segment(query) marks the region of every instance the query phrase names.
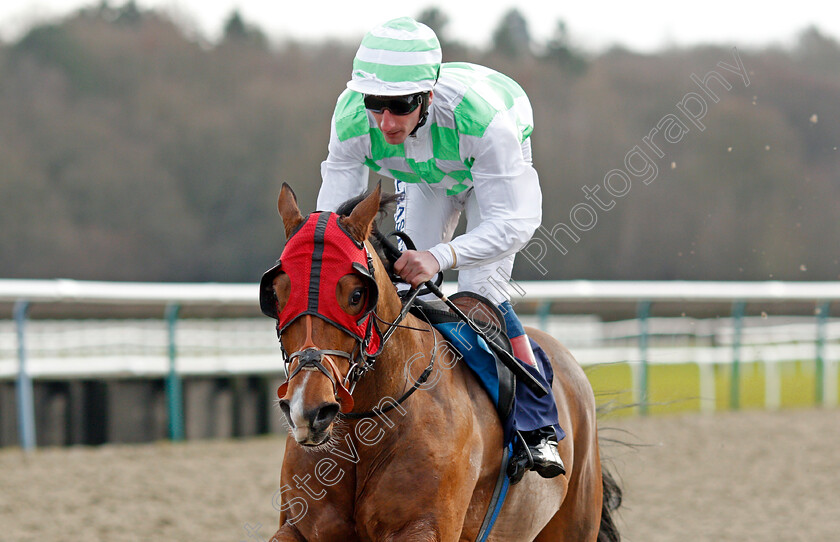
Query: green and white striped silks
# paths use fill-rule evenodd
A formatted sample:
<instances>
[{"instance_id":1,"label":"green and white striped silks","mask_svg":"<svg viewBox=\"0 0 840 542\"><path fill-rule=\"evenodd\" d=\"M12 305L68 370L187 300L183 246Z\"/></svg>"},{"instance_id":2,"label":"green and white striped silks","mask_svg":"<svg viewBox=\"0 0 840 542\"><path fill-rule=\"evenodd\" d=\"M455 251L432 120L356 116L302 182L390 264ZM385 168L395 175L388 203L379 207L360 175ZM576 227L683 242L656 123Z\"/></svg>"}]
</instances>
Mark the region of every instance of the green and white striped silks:
<instances>
[{"instance_id":1,"label":"green and white striped silks","mask_svg":"<svg viewBox=\"0 0 840 542\"><path fill-rule=\"evenodd\" d=\"M447 63L442 65L440 79L435 87L427 123L419 129L415 137L397 145L388 144L372 116L366 111L360 94L348 89L339 97L333 118L334 129L325 171L332 177L339 175L336 162L356 162L384 175L406 182L435 184L453 196L473 186L474 163L477 157L483 157L483 163L478 164L478 173L517 176L522 157L521 145L533 132L533 115L529 101L521 87L509 77L486 67L465 63ZM355 183L348 183L348 198L357 190Z\"/></svg>"},{"instance_id":2,"label":"green and white striped silks","mask_svg":"<svg viewBox=\"0 0 840 542\"><path fill-rule=\"evenodd\" d=\"M427 26L409 17L401 17L387 22L374 28L364 37L353 62L352 80L347 83L347 87L359 93L386 96L406 95L432 90L439 74L442 55L439 41L434 32Z\"/></svg>"}]
</instances>

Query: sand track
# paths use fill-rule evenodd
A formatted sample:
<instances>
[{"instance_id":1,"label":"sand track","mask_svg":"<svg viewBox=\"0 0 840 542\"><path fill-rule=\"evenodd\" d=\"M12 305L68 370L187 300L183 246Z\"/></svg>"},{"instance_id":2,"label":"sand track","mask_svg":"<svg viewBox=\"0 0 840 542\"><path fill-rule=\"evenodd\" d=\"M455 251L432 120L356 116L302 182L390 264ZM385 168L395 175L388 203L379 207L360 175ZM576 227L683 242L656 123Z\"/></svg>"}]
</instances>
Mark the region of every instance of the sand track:
<instances>
[{"instance_id":1,"label":"sand track","mask_svg":"<svg viewBox=\"0 0 840 542\"><path fill-rule=\"evenodd\" d=\"M624 486L625 501L618 520L627 542L692 541L832 542L840 537L840 410L810 410L605 420L603 436L635 443L634 448L605 443L605 455ZM234 542L267 539L274 531L277 515L272 506L273 493L278 489L283 442L279 437L238 441L214 441L86 448L40 449L28 457L17 449L0 449L0 541L183 541L190 540ZM249 538L247 528L262 538Z\"/></svg>"}]
</instances>

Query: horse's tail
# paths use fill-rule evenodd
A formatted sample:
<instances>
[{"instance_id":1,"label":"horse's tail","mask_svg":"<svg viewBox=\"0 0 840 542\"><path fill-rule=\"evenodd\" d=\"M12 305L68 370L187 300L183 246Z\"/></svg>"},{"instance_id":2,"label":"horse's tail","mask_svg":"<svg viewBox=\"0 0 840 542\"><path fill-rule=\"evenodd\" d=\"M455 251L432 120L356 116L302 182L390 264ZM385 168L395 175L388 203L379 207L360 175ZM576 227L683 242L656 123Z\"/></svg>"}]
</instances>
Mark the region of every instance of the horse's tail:
<instances>
[{"instance_id":1,"label":"horse's tail","mask_svg":"<svg viewBox=\"0 0 840 542\"><path fill-rule=\"evenodd\" d=\"M597 542L620 542L621 537L613 518L613 512L618 509L622 501L622 489L607 469L602 466L602 473L603 497L600 526L598 535Z\"/></svg>"}]
</instances>

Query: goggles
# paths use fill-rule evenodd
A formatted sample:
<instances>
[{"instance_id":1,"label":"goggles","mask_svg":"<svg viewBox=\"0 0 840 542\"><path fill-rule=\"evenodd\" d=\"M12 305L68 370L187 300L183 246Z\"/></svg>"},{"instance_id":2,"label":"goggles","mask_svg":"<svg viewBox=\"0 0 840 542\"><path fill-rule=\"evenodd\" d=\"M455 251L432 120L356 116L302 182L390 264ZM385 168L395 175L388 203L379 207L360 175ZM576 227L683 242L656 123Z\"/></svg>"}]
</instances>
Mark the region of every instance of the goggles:
<instances>
[{"instance_id":1,"label":"goggles","mask_svg":"<svg viewBox=\"0 0 840 542\"><path fill-rule=\"evenodd\" d=\"M364 102L365 108L376 114L381 114L387 109L394 115L401 116L408 115L417 109L423 102L423 97L425 93L418 93L404 96L386 96L364 95Z\"/></svg>"}]
</instances>

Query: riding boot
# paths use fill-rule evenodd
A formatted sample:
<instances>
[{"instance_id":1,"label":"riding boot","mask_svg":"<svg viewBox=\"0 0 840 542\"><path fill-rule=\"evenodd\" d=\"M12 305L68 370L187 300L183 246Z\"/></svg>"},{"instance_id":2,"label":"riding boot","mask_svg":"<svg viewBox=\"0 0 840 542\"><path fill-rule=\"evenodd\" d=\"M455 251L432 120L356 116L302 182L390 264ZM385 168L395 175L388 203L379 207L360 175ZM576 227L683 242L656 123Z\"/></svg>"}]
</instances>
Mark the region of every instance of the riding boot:
<instances>
[{"instance_id":1,"label":"riding boot","mask_svg":"<svg viewBox=\"0 0 840 542\"><path fill-rule=\"evenodd\" d=\"M536 430L527 432L520 432L514 452L509 462L507 471L511 485L517 484L528 470L533 470L544 478L553 478L562 474L566 474L565 466L558 452L558 443L554 429L550 426Z\"/></svg>"},{"instance_id":2,"label":"riding boot","mask_svg":"<svg viewBox=\"0 0 840 542\"><path fill-rule=\"evenodd\" d=\"M524 437L532 456L534 465L532 469L545 478L552 478L566 473L565 466L559 453L558 448L559 444L553 427L545 427L538 430L525 433Z\"/></svg>"},{"instance_id":3,"label":"riding boot","mask_svg":"<svg viewBox=\"0 0 840 542\"><path fill-rule=\"evenodd\" d=\"M552 478L567 472L558 451L558 435L553 426L549 425L539 429L530 431L519 431L516 445L508 465L508 473L511 485L517 483L527 470L533 470L545 478ZM514 356L522 363L531 367L542 375L528 336L509 302L499 305L499 310L503 313ZM553 416L545 418L553 418L556 424L557 414L552 400L550 405ZM561 440L563 436L562 429L558 427ZM538 408L548 408L542 402ZM551 422L547 420L542 423Z\"/></svg>"}]
</instances>

